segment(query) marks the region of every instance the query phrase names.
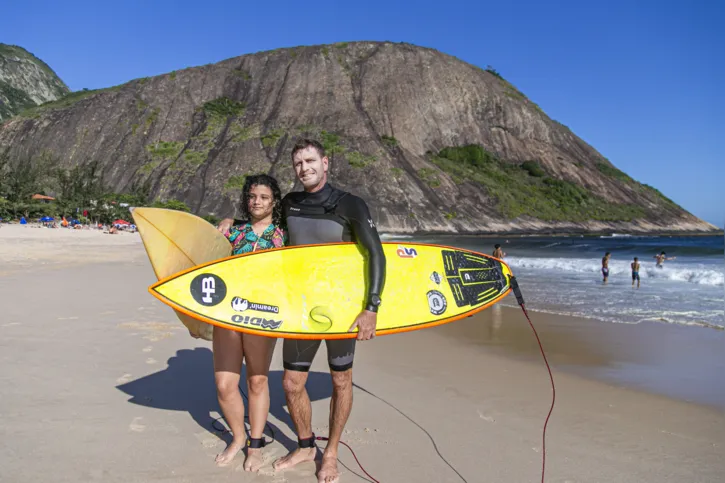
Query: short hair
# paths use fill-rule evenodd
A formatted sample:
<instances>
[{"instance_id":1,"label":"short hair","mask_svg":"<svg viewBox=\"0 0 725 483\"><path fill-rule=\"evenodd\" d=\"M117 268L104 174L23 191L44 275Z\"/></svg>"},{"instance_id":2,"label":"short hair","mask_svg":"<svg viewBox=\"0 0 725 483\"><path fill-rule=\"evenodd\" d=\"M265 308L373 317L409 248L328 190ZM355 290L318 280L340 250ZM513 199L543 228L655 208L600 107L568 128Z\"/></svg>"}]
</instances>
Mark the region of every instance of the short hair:
<instances>
[{"instance_id":1,"label":"short hair","mask_svg":"<svg viewBox=\"0 0 725 483\"><path fill-rule=\"evenodd\" d=\"M634 261L637 261L638 259L638 257L634 257Z\"/></svg>"},{"instance_id":2,"label":"short hair","mask_svg":"<svg viewBox=\"0 0 725 483\"><path fill-rule=\"evenodd\" d=\"M500 248L500 244L495 244L495 247L493 248Z\"/></svg>"},{"instance_id":3,"label":"short hair","mask_svg":"<svg viewBox=\"0 0 725 483\"><path fill-rule=\"evenodd\" d=\"M291 153L291 158L293 159L297 152L305 149L309 147L312 147L316 149L320 157L325 157L325 150L323 146L319 141L313 139L303 138L297 141L294 146Z\"/></svg>"},{"instance_id":4,"label":"short hair","mask_svg":"<svg viewBox=\"0 0 725 483\"><path fill-rule=\"evenodd\" d=\"M606 255L610 255L610 252L606 252L605 255L606 257Z\"/></svg>"}]
</instances>

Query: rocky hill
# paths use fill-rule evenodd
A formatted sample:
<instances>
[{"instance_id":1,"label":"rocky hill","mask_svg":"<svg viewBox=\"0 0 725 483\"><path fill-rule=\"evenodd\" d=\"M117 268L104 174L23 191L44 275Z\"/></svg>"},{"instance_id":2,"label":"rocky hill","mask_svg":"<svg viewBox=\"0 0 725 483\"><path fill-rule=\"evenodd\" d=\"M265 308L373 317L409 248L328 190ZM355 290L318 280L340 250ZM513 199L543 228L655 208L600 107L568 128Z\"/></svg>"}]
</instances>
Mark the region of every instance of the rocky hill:
<instances>
[{"instance_id":1,"label":"rocky hill","mask_svg":"<svg viewBox=\"0 0 725 483\"><path fill-rule=\"evenodd\" d=\"M385 42L359 42L289 48L252 54L150 78L137 79L116 87L95 91L78 92L24 112L0 126L0 151L14 160L51 153L65 166L99 160L105 181L119 192L145 187L155 199L182 199L198 214L233 215L245 175L266 171L279 178L283 191L301 188L295 185L289 156L296 137L313 136L322 140L330 155L332 182L368 200L381 231L392 233L593 232L710 232L716 228L696 218L653 189L630 178L563 125L555 121L493 69L484 70L433 49Z\"/></svg>"},{"instance_id":2,"label":"rocky hill","mask_svg":"<svg viewBox=\"0 0 725 483\"><path fill-rule=\"evenodd\" d=\"M48 65L21 47L0 43L0 122L9 118L25 109L50 101L58 99L69 93L69 89Z\"/></svg>"}]
</instances>

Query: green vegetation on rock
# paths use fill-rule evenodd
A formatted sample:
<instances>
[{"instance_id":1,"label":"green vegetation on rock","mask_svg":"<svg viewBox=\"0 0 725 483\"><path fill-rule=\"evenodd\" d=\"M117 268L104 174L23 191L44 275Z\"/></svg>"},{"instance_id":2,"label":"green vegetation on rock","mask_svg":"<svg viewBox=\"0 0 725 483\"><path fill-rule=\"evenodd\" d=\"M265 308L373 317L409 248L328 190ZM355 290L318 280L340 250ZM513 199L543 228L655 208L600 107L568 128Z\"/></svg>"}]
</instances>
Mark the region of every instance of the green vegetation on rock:
<instances>
[{"instance_id":1,"label":"green vegetation on rock","mask_svg":"<svg viewBox=\"0 0 725 483\"><path fill-rule=\"evenodd\" d=\"M184 202L174 199L163 201L156 201L151 204L152 207L159 208L175 210L186 212L191 212L191 209Z\"/></svg>"},{"instance_id":2,"label":"green vegetation on rock","mask_svg":"<svg viewBox=\"0 0 725 483\"><path fill-rule=\"evenodd\" d=\"M179 155L185 143L180 141L172 141L168 142L164 141L159 141L154 143L153 143L146 146L146 150L155 158L170 159L175 158Z\"/></svg>"},{"instance_id":3,"label":"green vegetation on rock","mask_svg":"<svg viewBox=\"0 0 725 483\"><path fill-rule=\"evenodd\" d=\"M327 156L332 156L335 154L341 154L345 152L345 148L340 142L340 136L337 134L331 133L324 130L320 132L320 141L324 148Z\"/></svg>"},{"instance_id":4,"label":"green vegetation on rock","mask_svg":"<svg viewBox=\"0 0 725 483\"><path fill-rule=\"evenodd\" d=\"M501 160L478 145L444 148L430 160L443 171L457 178L462 182L472 182L481 185L490 196L495 199L495 206L501 215L509 219L521 216L529 216L548 221L585 221L589 220L612 221L630 221L644 216L645 212L641 207L629 204L614 204L592 194L578 185L568 181L549 177L532 175L530 169L539 174L531 164L527 165L529 169ZM419 174L424 181L432 179L432 173Z\"/></svg>"},{"instance_id":5,"label":"green vegetation on rock","mask_svg":"<svg viewBox=\"0 0 725 483\"><path fill-rule=\"evenodd\" d=\"M608 176L618 179L622 181L634 181L627 174L616 168L610 165L603 162L599 162L595 165L599 171Z\"/></svg>"},{"instance_id":6,"label":"green vegetation on rock","mask_svg":"<svg viewBox=\"0 0 725 483\"><path fill-rule=\"evenodd\" d=\"M356 168L363 168L375 162L377 157L370 155L366 155L356 151L355 151L344 154L347 160L351 167Z\"/></svg>"},{"instance_id":7,"label":"green vegetation on rock","mask_svg":"<svg viewBox=\"0 0 725 483\"><path fill-rule=\"evenodd\" d=\"M275 147L280 138L284 135L284 130L280 129L281 128L276 128L261 137L261 139L263 146L268 148Z\"/></svg>"},{"instance_id":8,"label":"green vegetation on rock","mask_svg":"<svg viewBox=\"0 0 725 483\"><path fill-rule=\"evenodd\" d=\"M530 160L521 164L522 169L528 172L529 175L536 177L543 177L547 174L541 167L538 162Z\"/></svg>"},{"instance_id":9,"label":"green vegetation on rock","mask_svg":"<svg viewBox=\"0 0 725 483\"><path fill-rule=\"evenodd\" d=\"M26 92L15 88L9 84L1 80L0 81L0 119L6 119L11 117L16 113L32 107L36 106L35 101L28 96Z\"/></svg>"},{"instance_id":10,"label":"green vegetation on rock","mask_svg":"<svg viewBox=\"0 0 725 483\"><path fill-rule=\"evenodd\" d=\"M435 170L430 168L423 168L419 169L417 173L420 179L424 181L429 187L434 188L439 187L441 183Z\"/></svg>"},{"instance_id":11,"label":"green vegetation on rock","mask_svg":"<svg viewBox=\"0 0 725 483\"><path fill-rule=\"evenodd\" d=\"M396 138L392 136L382 135L381 138L383 142L383 144L389 147L395 147L399 144Z\"/></svg>"},{"instance_id":12,"label":"green vegetation on rock","mask_svg":"<svg viewBox=\"0 0 725 483\"><path fill-rule=\"evenodd\" d=\"M228 193L236 191L241 192L244 186L246 179L246 175L234 175L227 179L224 186L224 191Z\"/></svg>"},{"instance_id":13,"label":"green vegetation on rock","mask_svg":"<svg viewBox=\"0 0 725 483\"><path fill-rule=\"evenodd\" d=\"M219 117L226 118L230 116L239 116L244 112L245 106L243 102L234 101L226 97L221 97L208 102L203 105L203 109L206 114L212 117Z\"/></svg>"}]
</instances>

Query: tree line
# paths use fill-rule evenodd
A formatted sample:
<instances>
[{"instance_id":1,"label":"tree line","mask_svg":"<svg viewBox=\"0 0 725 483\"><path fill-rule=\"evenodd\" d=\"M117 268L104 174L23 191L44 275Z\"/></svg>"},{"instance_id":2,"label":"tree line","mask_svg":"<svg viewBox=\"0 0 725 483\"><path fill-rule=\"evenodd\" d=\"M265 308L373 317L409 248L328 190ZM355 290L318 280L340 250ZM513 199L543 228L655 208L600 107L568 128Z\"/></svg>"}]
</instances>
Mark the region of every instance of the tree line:
<instances>
[{"instance_id":1,"label":"tree line","mask_svg":"<svg viewBox=\"0 0 725 483\"><path fill-rule=\"evenodd\" d=\"M189 207L181 201L171 200L163 202L151 200L149 183L135 183L127 193L116 193L103 181L100 163L92 161L67 168L59 165L58 159L47 153L31 158L12 159L6 154L0 155L0 216L4 221L15 220L25 217L29 222L47 216L59 219L64 216L66 220L77 219L81 224L96 223L110 223L117 219L122 219L132 222L128 207L152 206L190 212ZM55 200L49 201L31 199L37 194L51 196Z\"/></svg>"}]
</instances>

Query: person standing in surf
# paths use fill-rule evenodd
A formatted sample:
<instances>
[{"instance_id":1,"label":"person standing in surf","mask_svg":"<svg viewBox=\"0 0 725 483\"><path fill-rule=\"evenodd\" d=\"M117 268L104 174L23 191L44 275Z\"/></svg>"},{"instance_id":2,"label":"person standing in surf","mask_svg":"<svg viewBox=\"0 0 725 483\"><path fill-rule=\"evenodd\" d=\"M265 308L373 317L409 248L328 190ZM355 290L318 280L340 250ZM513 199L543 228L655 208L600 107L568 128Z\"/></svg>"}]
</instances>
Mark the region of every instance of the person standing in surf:
<instances>
[{"instance_id":1,"label":"person standing in surf","mask_svg":"<svg viewBox=\"0 0 725 483\"><path fill-rule=\"evenodd\" d=\"M666 255L665 251L662 251L661 254L653 256L656 260L656 268L662 269L664 261L669 260L673 260L677 257L666 257Z\"/></svg>"},{"instance_id":2,"label":"person standing in surf","mask_svg":"<svg viewBox=\"0 0 725 483\"><path fill-rule=\"evenodd\" d=\"M602 259L602 267L603 283L607 285L609 274L609 265L608 267L609 260L611 255L610 252L606 252L604 257Z\"/></svg>"},{"instance_id":3,"label":"person standing in surf","mask_svg":"<svg viewBox=\"0 0 725 483\"><path fill-rule=\"evenodd\" d=\"M634 287L635 281L636 279L637 285L637 290L640 286L640 277L639 272L640 268L640 264L638 261L638 257L634 257L632 264L631 262L632 276L632 287Z\"/></svg>"},{"instance_id":4,"label":"person standing in surf","mask_svg":"<svg viewBox=\"0 0 725 483\"><path fill-rule=\"evenodd\" d=\"M214 326L213 333L213 358L218 400L225 418L232 432L233 439L226 449L216 457L216 463L221 466L227 466L247 441L247 454L243 466L245 471L257 471L263 464L262 451L265 441L262 433L267 420L270 403L268 376L272 356L276 342L275 338L250 334ZM240 210L242 215L241 221L226 228L221 232L231 241L233 255L282 247L287 243L287 236L281 224L282 214L281 192L276 179L265 174L247 176L243 188ZM244 415L245 410L239 387L241 368L244 361L246 365L249 403L250 439L246 438Z\"/></svg>"},{"instance_id":5,"label":"person standing in surf","mask_svg":"<svg viewBox=\"0 0 725 483\"><path fill-rule=\"evenodd\" d=\"M502 249L500 244L495 244L494 250L492 256L499 259L503 259L506 255L506 254Z\"/></svg>"},{"instance_id":6,"label":"person standing in surf","mask_svg":"<svg viewBox=\"0 0 725 483\"><path fill-rule=\"evenodd\" d=\"M318 483L337 483L340 476L337 459L340 438L352 408L352 370L356 340L369 340L375 336L378 309L385 280L386 261L380 239L366 203L360 198L334 187L328 183L328 160L323 145L316 140L300 139L293 148L291 154L294 173L305 191L288 193L283 200L283 219L289 235L289 246L355 241L366 252L367 284L365 305L351 324L349 331L358 330L356 339L325 340L333 388L330 409L328 442L324 450L318 475ZM273 463L274 470L290 469L301 462L314 461L317 451L311 424L311 403L305 386L310 367L322 341L284 338L283 361L284 368L283 385L289 410L298 438L298 448ZM225 219L218 226L223 231L233 220Z\"/></svg>"}]
</instances>

